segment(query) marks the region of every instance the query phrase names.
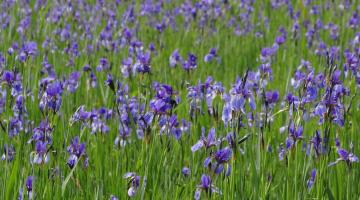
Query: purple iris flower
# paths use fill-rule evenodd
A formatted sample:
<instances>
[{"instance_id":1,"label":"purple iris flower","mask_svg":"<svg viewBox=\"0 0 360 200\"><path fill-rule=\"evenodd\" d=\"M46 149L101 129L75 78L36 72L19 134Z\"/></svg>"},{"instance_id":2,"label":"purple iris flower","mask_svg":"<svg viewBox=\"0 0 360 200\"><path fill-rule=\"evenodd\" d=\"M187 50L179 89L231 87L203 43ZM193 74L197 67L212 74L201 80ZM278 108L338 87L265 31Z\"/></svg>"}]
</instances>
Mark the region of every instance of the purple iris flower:
<instances>
[{"instance_id":1,"label":"purple iris flower","mask_svg":"<svg viewBox=\"0 0 360 200\"><path fill-rule=\"evenodd\" d=\"M182 66L184 70L189 71L194 69L197 68L197 58L194 54L190 53L188 55L188 59L184 62L183 62Z\"/></svg>"},{"instance_id":2,"label":"purple iris flower","mask_svg":"<svg viewBox=\"0 0 360 200\"><path fill-rule=\"evenodd\" d=\"M223 164L227 162L231 159L232 153L231 149L227 147L226 147L222 149L221 149L216 152L215 151L214 157L217 163L219 164Z\"/></svg>"},{"instance_id":3,"label":"purple iris flower","mask_svg":"<svg viewBox=\"0 0 360 200\"><path fill-rule=\"evenodd\" d=\"M222 113L222 118L221 118L225 125L227 125L232 119L232 112L231 105L228 103L226 103L223 108Z\"/></svg>"},{"instance_id":4,"label":"purple iris flower","mask_svg":"<svg viewBox=\"0 0 360 200\"><path fill-rule=\"evenodd\" d=\"M91 114L91 112L87 112L84 105L83 105L79 107L73 115L70 120L70 124L72 124L78 121L84 122L90 118Z\"/></svg>"},{"instance_id":5,"label":"purple iris flower","mask_svg":"<svg viewBox=\"0 0 360 200\"><path fill-rule=\"evenodd\" d=\"M175 67L179 64L183 62L183 60L179 53L177 49L175 50L174 51L169 58L170 67Z\"/></svg>"},{"instance_id":6,"label":"purple iris flower","mask_svg":"<svg viewBox=\"0 0 360 200\"><path fill-rule=\"evenodd\" d=\"M110 195L110 200L118 200L118 198L114 195Z\"/></svg>"},{"instance_id":7,"label":"purple iris flower","mask_svg":"<svg viewBox=\"0 0 360 200\"><path fill-rule=\"evenodd\" d=\"M133 67L136 72L143 73L141 74L150 73L151 69L151 53L148 51L145 53L138 52L140 53L137 56L137 60Z\"/></svg>"},{"instance_id":8,"label":"purple iris flower","mask_svg":"<svg viewBox=\"0 0 360 200\"><path fill-rule=\"evenodd\" d=\"M172 110L179 102L179 97L177 94L177 92L173 90L173 88L169 85L164 84L154 83L154 89L156 93L155 97L151 100L150 101L149 105L150 109L151 110L157 114L165 114Z\"/></svg>"},{"instance_id":9,"label":"purple iris flower","mask_svg":"<svg viewBox=\"0 0 360 200\"><path fill-rule=\"evenodd\" d=\"M84 160L84 167L87 167L88 163L86 162L88 161L85 149L85 143L80 143L80 141L79 137L76 136L76 137L72 139L71 144L67 147L67 151L70 155L68 159L67 164L70 168L73 168L80 158L82 157L86 158Z\"/></svg>"},{"instance_id":10,"label":"purple iris flower","mask_svg":"<svg viewBox=\"0 0 360 200\"><path fill-rule=\"evenodd\" d=\"M217 146L220 142L220 141L216 139L215 132L215 128L211 128L208 133L208 135L209 136L205 137L205 130L206 129L202 128L202 134L201 138L196 144L191 147L191 151L194 152L198 150L203 147L205 147L207 149L213 146Z\"/></svg>"},{"instance_id":11,"label":"purple iris flower","mask_svg":"<svg viewBox=\"0 0 360 200\"><path fill-rule=\"evenodd\" d=\"M35 145L35 150L34 154L31 158L31 163L40 164L48 163L50 158L50 156L47 151L47 142L37 141Z\"/></svg>"},{"instance_id":12,"label":"purple iris flower","mask_svg":"<svg viewBox=\"0 0 360 200\"><path fill-rule=\"evenodd\" d=\"M190 168L186 167L183 167L182 170L182 174L186 177L190 176L191 172Z\"/></svg>"},{"instance_id":13,"label":"purple iris flower","mask_svg":"<svg viewBox=\"0 0 360 200\"><path fill-rule=\"evenodd\" d=\"M321 137L320 131L316 130L315 135L310 141L310 142L312 145L315 151L316 156L318 156L323 153L323 148L322 143L323 145L323 139Z\"/></svg>"},{"instance_id":14,"label":"purple iris flower","mask_svg":"<svg viewBox=\"0 0 360 200\"><path fill-rule=\"evenodd\" d=\"M168 135L171 134L178 140L180 139L182 135L182 131L180 127L180 123L178 122L176 114L169 117L165 115L162 115L159 120L160 134L163 134L164 132Z\"/></svg>"},{"instance_id":15,"label":"purple iris flower","mask_svg":"<svg viewBox=\"0 0 360 200\"><path fill-rule=\"evenodd\" d=\"M137 192L140 185L140 176L139 176L136 174L132 172L128 172L124 174L123 178L128 180L129 181L128 184L128 192L127 192L129 197L132 197L136 195L136 191Z\"/></svg>"},{"instance_id":16,"label":"purple iris flower","mask_svg":"<svg viewBox=\"0 0 360 200\"><path fill-rule=\"evenodd\" d=\"M97 80L96 76L94 72L90 72L89 76L90 78L90 84L92 88L95 88L97 85Z\"/></svg>"},{"instance_id":17,"label":"purple iris flower","mask_svg":"<svg viewBox=\"0 0 360 200\"><path fill-rule=\"evenodd\" d=\"M40 99L39 106L42 111L51 110L55 112L57 112L60 108L62 102L63 84L62 82L54 80L55 79L51 77L40 80L40 84L41 90L39 90L39 97Z\"/></svg>"},{"instance_id":18,"label":"purple iris flower","mask_svg":"<svg viewBox=\"0 0 360 200\"><path fill-rule=\"evenodd\" d=\"M2 81L7 83L8 85L12 85L12 84L15 80L15 76L14 72L10 71L4 71L2 77Z\"/></svg>"},{"instance_id":19,"label":"purple iris flower","mask_svg":"<svg viewBox=\"0 0 360 200\"><path fill-rule=\"evenodd\" d=\"M211 177L208 175L203 174L201 178L201 182L197 187L197 188L195 192L194 198L197 200L201 199L200 198L201 192L203 191L208 194L215 193L221 193L218 188L215 187L212 183Z\"/></svg>"},{"instance_id":20,"label":"purple iris flower","mask_svg":"<svg viewBox=\"0 0 360 200\"><path fill-rule=\"evenodd\" d=\"M279 100L279 92L277 91L268 91L266 92L265 93L265 101L267 105L271 105L275 103Z\"/></svg>"},{"instance_id":21,"label":"purple iris flower","mask_svg":"<svg viewBox=\"0 0 360 200\"><path fill-rule=\"evenodd\" d=\"M33 199L34 195L33 194L33 187L34 177L32 176L28 176L25 183L26 188L29 199Z\"/></svg>"},{"instance_id":22,"label":"purple iris flower","mask_svg":"<svg viewBox=\"0 0 360 200\"><path fill-rule=\"evenodd\" d=\"M301 126L295 127L295 125L292 121L289 126L289 135L286 140L286 149L289 149L293 147L297 141L303 139L303 127Z\"/></svg>"},{"instance_id":23,"label":"purple iris flower","mask_svg":"<svg viewBox=\"0 0 360 200\"><path fill-rule=\"evenodd\" d=\"M281 45L284 43L285 43L286 39L283 35L280 35L276 37L275 40L276 44Z\"/></svg>"},{"instance_id":24,"label":"purple iris flower","mask_svg":"<svg viewBox=\"0 0 360 200\"><path fill-rule=\"evenodd\" d=\"M337 153L339 156L339 157L336 161L329 164L328 166L332 166L342 161L347 162L345 163L349 166L351 166L351 164L355 162L359 162L359 161L358 157L351 152L349 152L346 150L342 148L338 147L337 149Z\"/></svg>"},{"instance_id":25,"label":"purple iris flower","mask_svg":"<svg viewBox=\"0 0 360 200\"><path fill-rule=\"evenodd\" d=\"M23 123L22 119L21 119L17 117L14 117L10 118L10 119L8 131L8 134L10 138L16 136L21 132L19 131L23 131L24 130Z\"/></svg>"},{"instance_id":26,"label":"purple iris flower","mask_svg":"<svg viewBox=\"0 0 360 200\"><path fill-rule=\"evenodd\" d=\"M25 43L24 43L21 50L20 55L19 53L18 57L21 62L25 62L28 57L32 56L32 57L36 55L38 52L37 43L32 41L30 41Z\"/></svg>"},{"instance_id":27,"label":"purple iris flower","mask_svg":"<svg viewBox=\"0 0 360 200\"><path fill-rule=\"evenodd\" d=\"M216 173L214 174L219 174L224 170L224 166L226 163L227 169L226 173L227 177L229 174L230 176L231 168L229 164L227 164L230 160L232 156L232 152L231 148L227 147L224 148L217 151L212 155L206 158L204 162L204 166L207 167L208 167Z\"/></svg>"},{"instance_id":28,"label":"purple iris flower","mask_svg":"<svg viewBox=\"0 0 360 200\"><path fill-rule=\"evenodd\" d=\"M15 155L15 147L14 149L13 145L9 145L5 144L4 147L4 152L1 157L1 160L4 161L10 161L8 162L12 161Z\"/></svg>"},{"instance_id":29,"label":"purple iris flower","mask_svg":"<svg viewBox=\"0 0 360 200\"><path fill-rule=\"evenodd\" d=\"M110 89L114 92L115 92L115 86L113 76L111 74L107 74L107 79L105 81L105 85L109 86Z\"/></svg>"},{"instance_id":30,"label":"purple iris flower","mask_svg":"<svg viewBox=\"0 0 360 200\"><path fill-rule=\"evenodd\" d=\"M311 172L311 176L307 181L307 188L310 189L312 188L315 182L316 176L316 172L317 174L315 167L314 170L313 168Z\"/></svg>"},{"instance_id":31,"label":"purple iris flower","mask_svg":"<svg viewBox=\"0 0 360 200\"><path fill-rule=\"evenodd\" d=\"M129 58L125 58L122 60L122 64L121 71L124 77L129 77L132 73L132 68L131 68L133 61L131 57L127 57Z\"/></svg>"},{"instance_id":32,"label":"purple iris flower","mask_svg":"<svg viewBox=\"0 0 360 200\"><path fill-rule=\"evenodd\" d=\"M69 75L69 77L67 81L67 90L72 93L74 93L78 87L79 84L78 83L80 76L81 75L80 72L75 72L77 71L73 72Z\"/></svg>"},{"instance_id":33,"label":"purple iris flower","mask_svg":"<svg viewBox=\"0 0 360 200\"><path fill-rule=\"evenodd\" d=\"M205 54L204 61L205 62L211 62L215 57L218 61L219 62L220 60L217 54L217 49L215 48L211 48L208 54L206 56Z\"/></svg>"},{"instance_id":34,"label":"purple iris flower","mask_svg":"<svg viewBox=\"0 0 360 200\"><path fill-rule=\"evenodd\" d=\"M320 103L317 105L316 106L314 110L314 115L319 117L319 122L317 123L322 124L324 122L325 114L327 113L327 109L325 105L321 103Z\"/></svg>"},{"instance_id":35,"label":"purple iris flower","mask_svg":"<svg viewBox=\"0 0 360 200\"><path fill-rule=\"evenodd\" d=\"M110 66L108 60L105 58L100 58L98 66L96 68L97 72L98 71L108 70Z\"/></svg>"},{"instance_id":36,"label":"purple iris flower","mask_svg":"<svg viewBox=\"0 0 360 200\"><path fill-rule=\"evenodd\" d=\"M284 159L286 156L286 150L281 144L279 148L279 152L278 156L280 161L284 160Z\"/></svg>"}]
</instances>

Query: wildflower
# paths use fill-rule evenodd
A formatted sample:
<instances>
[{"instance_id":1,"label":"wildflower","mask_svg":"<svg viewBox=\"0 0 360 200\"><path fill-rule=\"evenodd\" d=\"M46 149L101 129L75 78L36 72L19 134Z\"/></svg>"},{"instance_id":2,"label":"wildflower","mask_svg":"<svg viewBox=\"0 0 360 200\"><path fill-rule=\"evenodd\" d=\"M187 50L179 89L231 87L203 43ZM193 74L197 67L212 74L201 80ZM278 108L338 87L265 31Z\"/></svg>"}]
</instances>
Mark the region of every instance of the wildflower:
<instances>
[{"instance_id":1,"label":"wildflower","mask_svg":"<svg viewBox=\"0 0 360 200\"><path fill-rule=\"evenodd\" d=\"M211 48L208 54L206 56L205 54L204 61L205 62L211 62L215 57L218 61L219 63L220 59L217 54L217 49L215 48Z\"/></svg>"},{"instance_id":2,"label":"wildflower","mask_svg":"<svg viewBox=\"0 0 360 200\"><path fill-rule=\"evenodd\" d=\"M282 35L280 35L276 37L275 41L277 45L282 45L284 42L285 44L286 38Z\"/></svg>"},{"instance_id":3,"label":"wildflower","mask_svg":"<svg viewBox=\"0 0 360 200\"><path fill-rule=\"evenodd\" d=\"M78 83L80 76L81 75L80 72L72 72L69 76L68 80L67 81L67 89L69 92L74 93L78 87L79 84Z\"/></svg>"},{"instance_id":4,"label":"wildflower","mask_svg":"<svg viewBox=\"0 0 360 200\"><path fill-rule=\"evenodd\" d=\"M332 166L342 161L346 162L346 163L349 167L352 163L356 162L360 162L359 161L358 157L351 152L349 152L346 150L342 148L338 147L337 149L337 153L339 156L339 157L336 161L329 164L328 166Z\"/></svg>"},{"instance_id":5,"label":"wildflower","mask_svg":"<svg viewBox=\"0 0 360 200\"><path fill-rule=\"evenodd\" d=\"M48 79L43 79L40 84L40 87L45 87L45 91L39 91L40 95L40 101L39 106L42 111L47 110L52 110L56 113L60 108L62 101L63 84L59 81L55 81L52 77Z\"/></svg>"},{"instance_id":6,"label":"wildflower","mask_svg":"<svg viewBox=\"0 0 360 200\"><path fill-rule=\"evenodd\" d=\"M182 170L182 174L186 177L188 177L191 173L191 172L190 168L187 167L183 167Z\"/></svg>"},{"instance_id":7,"label":"wildflower","mask_svg":"<svg viewBox=\"0 0 360 200\"><path fill-rule=\"evenodd\" d=\"M307 188L310 189L312 188L314 183L315 183L316 175L316 169L314 168L313 170L312 168L311 175L310 179L307 180Z\"/></svg>"},{"instance_id":8,"label":"wildflower","mask_svg":"<svg viewBox=\"0 0 360 200\"><path fill-rule=\"evenodd\" d=\"M200 198L201 192L203 191L208 194L215 193L221 193L218 188L215 187L212 183L211 177L208 175L203 174L201 178L201 182L197 187L197 188L195 192L194 198L197 200L201 199Z\"/></svg>"},{"instance_id":9,"label":"wildflower","mask_svg":"<svg viewBox=\"0 0 360 200\"><path fill-rule=\"evenodd\" d=\"M194 54L190 53L188 55L188 59L184 62L183 62L182 66L184 70L189 71L194 69L197 68L197 58Z\"/></svg>"},{"instance_id":10,"label":"wildflower","mask_svg":"<svg viewBox=\"0 0 360 200\"><path fill-rule=\"evenodd\" d=\"M4 71L2 77L2 81L7 83L8 85L12 85L12 84L15 80L15 76L14 72L10 71Z\"/></svg>"},{"instance_id":11,"label":"wildflower","mask_svg":"<svg viewBox=\"0 0 360 200\"><path fill-rule=\"evenodd\" d=\"M87 167L88 163L88 158L86 154L85 147L85 143L80 143L79 137L76 136L71 142L71 143L67 148L67 150L70 155L68 159L67 164L70 168L73 168L77 162L78 162L81 157L84 157L84 161L83 163L84 167Z\"/></svg>"},{"instance_id":12,"label":"wildflower","mask_svg":"<svg viewBox=\"0 0 360 200\"><path fill-rule=\"evenodd\" d=\"M268 91L266 92L265 93L265 102L267 105L271 105L275 103L279 100L279 92L277 91Z\"/></svg>"},{"instance_id":13,"label":"wildflower","mask_svg":"<svg viewBox=\"0 0 360 200\"><path fill-rule=\"evenodd\" d=\"M303 139L303 135L302 137L303 131L303 127L301 126L295 127L294 123L292 121L291 124L289 126L289 135L286 140L286 149L290 149L297 141Z\"/></svg>"},{"instance_id":14,"label":"wildflower","mask_svg":"<svg viewBox=\"0 0 360 200\"><path fill-rule=\"evenodd\" d=\"M136 193L140 185L140 176L139 176L132 172L128 172L126 173L125 173L123 177L124 179L128 179L129 183L128 181L128 196L131 197L135 196Z\"/></svg>"},{"instance_id":15,"label":"wildflower","mask_svg":"<svg viewBox=\"0 0 360 200\"><path fill-rule=\"evenodd\" d=\"M110 200L118 200L118 198L114 195L110 195Z\"/></svg>"},{"instance_id":16,"label":"wildflower","mask_svg":"<svg viewBox=\"0 0 360 200\"><path fill-rule=\"evenodd\" d=\"M6 161L10 161L8 162L12 161L15 155L15 147L14 149L13 145L9 145L5 144L4 147L4 152L1 157L1 160Z\"/></svg>"},{"instance_id":17,"label":"wildflower","mask_svg":"<svg viewBox=\"0 0 360 200\"><path fill-rule=\"evenodd\" d=\"M170 67L174 67L178 65L178 64L182 62L182 58L179 54L178 50L176 49L171 55L169 59L170 65Z\"/></svg>"},{"instance_id":18,"label":"wildflower","mask_svg":"<svg viewBox=\"0 0 360 200\"><path fill-rule=\"evenodd\" d=\"M33 191L33 187L34 177L32 176L28 176L25 183L28 197L30 198L28 199L33 199L34 196Z\"/></svg>"},{"instance_id":19,"label":"wildflower","mask_svg":"<svg viewBox=\"0 0 360 200\"><path fill-rule=\"evenodd\" d=\"M200 148L205 147L207 149L213 146L219 145L220 141L216 139L215 132L215 128L211 128L208 133L208 135L209 136L205 137L205 130L206 129L202 128L202 134L201 138L196 144L191 147L191 151L194 152L200 149Z\"/></svg>"},{"instance_id":20,"label":"wildflower","mask_svg":"<svg viewBox=\"0 0 360 200\"><path fill-rule=\"evenodd\" d=\"M35 151L34 153L35 155L31 157L31 163L39 164L48 163L50 158L50 156L48 152L47 151L47 142L37 141L35 147Z\"/></svg>"},{"instance_id":21,"label":"wildflower","mask_svg":"<svg viewBox=\"0 0 360 200\"><path fill-rule=\"evenodd\" d=\"M227 176L230 175L231 169L230 165L227 164L231 158L232 156L232 152L231 148L227 147L224 148L217 151L212 155L206 158L204 162L204 166L207 167L208 167L216 173L214 174L219 174L224 170L224 166L226 163L227 165L227 169L226 174ZM212 162L215 161L215 163Z\"/></svg>"}]
</instances>

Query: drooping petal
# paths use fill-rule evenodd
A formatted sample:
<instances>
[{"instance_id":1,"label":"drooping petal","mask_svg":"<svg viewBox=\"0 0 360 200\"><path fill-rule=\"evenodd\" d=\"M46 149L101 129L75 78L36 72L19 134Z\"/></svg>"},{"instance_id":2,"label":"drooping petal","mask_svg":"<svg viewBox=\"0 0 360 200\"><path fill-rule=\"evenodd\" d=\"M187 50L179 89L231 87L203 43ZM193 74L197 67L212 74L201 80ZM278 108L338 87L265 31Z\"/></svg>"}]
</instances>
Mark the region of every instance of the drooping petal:
<instances>
[{"instance_id":1,"label":"drooping petal","mask_svg":"<svg viewBox=\"0 0 360 200\"><path fill-rule=\"evenodd\" d=\"M198 150L204 146L204 144L202 140L199 140L196 144L191 147L191 151L194 152Z\"/></svg>"},{"instance_id":2,"label":"drooping petal","mask_svg":"<svg viewBox=\"0 0 360 200\"><path fill-rule=\"evenodd\" d=\"M131 197L135 196L136 192L137 191L135 187L134 188L133 186L129 188L128 191L128 196Z\"/></svg>"}]
</instances>

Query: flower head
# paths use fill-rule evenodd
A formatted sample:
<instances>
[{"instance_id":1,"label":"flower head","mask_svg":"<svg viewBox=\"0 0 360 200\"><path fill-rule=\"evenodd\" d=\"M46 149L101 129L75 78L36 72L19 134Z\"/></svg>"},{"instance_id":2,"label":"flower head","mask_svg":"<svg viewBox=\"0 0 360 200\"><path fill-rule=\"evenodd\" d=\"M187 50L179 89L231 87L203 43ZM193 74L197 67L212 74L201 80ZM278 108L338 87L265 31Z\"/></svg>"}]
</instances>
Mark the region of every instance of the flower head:
<instances>
[{"instance_id":1,"label":"flower head","mask_svg":"<svg viewBox=\"0 0 360 200\"><path fill-rule=\"evenodd\" d=\"M221 193L218 188L215 187L212 183L211 177L209 175L203 174L201 178L201 182L200 183L197 187L196 191L195 192L194 198L197 200L201 199L200 198L201 192L203 191L208 194L215 193Z\"/></svg>"},{"instance_id":2,"label":"flower head","mask_svg":"<svg viewBox=\"0 0 360 200\"><path fill-rule=\"evenodd\" d=\"M202 128L202 134L201 138L196 144L191 147L191 151L194 152L200 149L200 148L205 147L207 149L213 146L219 145L220 141L216 139L215 132L215 128L211 128L208 133L208 135L209 136L205 137L205 130L206 129Z\"/></svg>"},{"instance_id":3,"label":"flower head","mask_svg":"<svg viewBox=\"0 0 360 200\"><path fill-rule=\"evenodd\" d=\"M68 159L67 164L70 168L73 168L79 160L80 158L84 157L84 161L83 163L84 167L87 167L88 163L88 158L86 154L85 147L85 143L80 143L80 141L79 137L76 136L71 142L71 143L67 148L67 150L70 155Z\"/></svg>"},{"instance_id":4,"label":"flower head","mask_svg":"<svg viewBox=\"0 0 360 200\"><path fill-rule=\"evenodd\" d=\"M316 169L314 169L316 168L312 169L311 173L311 177L307 180L307 188L310 189L312 188L315 182L316 176Z\"/></svg>"},{"instance_id":5,"label":"flower head","mask_svg":"<svg viewBox=\"0 0 360 200\"><path fill-rule=\"evenodd\" d=\"M360 162L359 161L358 157L351 152L349 152L346 150L342 148L338 147L337 149L337 153L339 157L336 161L329 164L328 166L332 166L342 161L344 161L349 167L352 163L356 162Z\"/></svg>"},{"instance_id":6,"label":"flower head","mask_svg":"<svg viewBox=\"0 0 360 200\"><path fill-rule=\"evenodd\" d=\"M123 178L127 179L129 181L128 184L128 196L131 197L135 196L136 193L140 185L140 176L139 176L136 174L132 172L128 172L124 174Z\"/></svg>"}]
</instances>

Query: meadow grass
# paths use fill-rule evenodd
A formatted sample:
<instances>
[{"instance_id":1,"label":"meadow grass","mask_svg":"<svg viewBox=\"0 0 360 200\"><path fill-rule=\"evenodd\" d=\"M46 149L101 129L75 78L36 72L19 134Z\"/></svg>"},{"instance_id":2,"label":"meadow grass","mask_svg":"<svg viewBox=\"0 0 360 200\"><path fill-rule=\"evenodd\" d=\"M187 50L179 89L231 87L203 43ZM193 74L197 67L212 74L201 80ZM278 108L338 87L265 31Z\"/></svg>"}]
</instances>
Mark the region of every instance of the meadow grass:
<instances>
[{"instance_id":1,"label":"meadow grass","mask_svg":"<svg viewBox=\"0 0 360 200\"><path fill-rule=\"evenodd\" d=\"M0 199L16 199L21 188L26 192L25 181L29 175L35 176L33 189L36 199L109 199L112 194L121 199L127 199L128 181L122 177L127 171L135 172L141 176L140 186L134 199L193 199L196 188L200 183L201 175L208 172L203 166L203 162L209 153L205 151L192 152L191 147L200 139L202 126L208 132L209 128L216 127L216 137L225 137L228 132L235 131L234 127L225 127L221 119L221 111L224 103L221 97L216 97L213 104L219 108L220 118L216 119L207 113L198 115L192 120L189 115L190 106L187 97L187 86L197 84L200 79L203 83L209 75L216 81L221 81L227 92L238 76L243 76L247 70L256 70L261 63L259 56L263 47L272 45L281 25L290 32L293 21L288 16L287 6L276 9L271 8L270 1L256 2L250 20L255 27L248 35L236 36L226 25L225 19L215 21L216 33L209 26L200 29L196 22L192 21L187 28L182 27L182 18L177 16L178 26L176 31L169 28L160 33L148 24L147 16L137 18L138 28L135 36L146 46L152 42L156 47L157 54L151 57L151 73L124 79L121 73L121 61L129 54L124 48L115 53L101 48L90 54L83 53L88 44L96 45L96 40L78 40L79 49L82 53L74 59L74 65L67 68L68 56L62 50L69 44L59 40L53 31L72 21L70 16L66 16L57 25L46 21L48 11L58 5L49 1L46 5L30 15L30 24L25 35L25 41L34 41L38 43L38 55L23 62L19 62L14 55L5 54L15 40L21 44L24 39L16 30L19 22L24 16L21 10L24 4L16 1L11 8L4 8L11 18L8 28L0 30L1 45L0 49L6 60L3 70L16 70L21 74L24 94L31 93L25 99L28 119L32 122L28 125L29 132L21 131L17 137L9 137L7 132L1 130L0 145L12 144L16 151L14 158L11 162L4 161L0 162ZM220 174L212 177L214 185L220 189L223 194L200 195L207 199L358 199L360 195L359 179L360 175L359 164L354 163L350 168L344 162L328 168L329 163L337 159L334 140L335 136L341 138L341 146L349 147L351 141L354 145L354 155L360 155L358 99L357 95L350 109L351 113L342 127L331 125L331 150L328 155L319 157L307 156L302 147L313 135L316 129L324 131L326 124L318 125L318 119L314 118L302 123L304 130L304 140L297 143L295 148L288 151L286 161L279 161L278 146L286 140L287 134L280 134L279 129L288 123L289 116L286 111L276 115L271 125L264 130L265 146L261 146L260 129L254 126L241 129L237 133L240 138L249 133L250 138L238 146L243 151L233 152L233 157L229 163L232 169L231 175ZM79 86L75 93L63 92L60 110L56 113L46 115L53 129L53 142L50 152L50 161L45 164L31 164L30 155L34 150L34 145L27 142L31 138L32 130L46 117L39 109L39 81L44 77L41 73L44 54L53 66L59 79L66 77L73 71L81 71L84 65L96 66L100 58L106 57L112 66L108 73L116 80L129 85L129 96L134 96L147 107L155 94L152 88L153 81L170 85L177 91L182 101L172 110L179 117L191 121L191 129L178 140L169 136L159 136L159 127L154 123L148 140L137 140L134 128L130 136L131 141L123 148L114 146L114 141L118 134L119 120L113 119L106 122L111 130L106 134L92 134L89 128L82 129L79 123L70 124L69 120L79 106L84 105L87 110L103 107L114 108L115 93L103 83L107 80L107 72L95 72L98 84L96 88L90 88L87 76L83 74L79 81ZM289 38L272 59L273 79L266 88L279 90L281 101L291 89L290 80L302 59L310 61L316 72L326 68L326 59L314 55L313 50L307 47L304 29L300 29L300 40L295 41ZM324 30L320 38L330 45L337 45L342 51L347 48L349 40L355 37L357 31L347 28L347 21L352 14L350 11L341 13L338 8L331 11L324 10L321 15L310 15L308 8L298 1L292 1L293 8L301 13L298 21L310 20L312 25L319 18L325 23L331 22L339 26L339 40L332 41ZM81 142L86 142L86 151L89 158L89 166L83 169L80 162L72 169L67 166L68 155L66 148L75 136L79 136ZM198 56L197 68L189 73L179 67L169 68L169 58L175 49L179 49L180 54L185 56L189 51ZM9 130L9 119L13 115L10 88L3 82L3 88L7 88L7 101L0 118ZM217 48L221 62L204 63L203 58L213 46ZM47 37L54 39L58 50L50 52L42 48L41 44ZM306 183L310 176L313 168L317 168L317 176L312 190L307 188ZM97 26L93 28L93 35L98 36L108 21L102 16ZM120 6L112 8L120 16L126 9L130 2L122 2ZM228 19L237 13L236 6L239 2L229 1L235 13L227 12L225 18ZM191 175L187 178L180 172L185 165L191 169ZM354 81L347 81L345 84L353 93L357 87ZM163 9L170 9L180 5L180 2L165 4ZM84 32L73 23L70 28L79 33ZM266 16L270 24L267 29L262 18ZM342 66L345 61L342 54L337 66ZM141 3L136 1L135 12L139 12ZM358 5L356 0L350 10L356 10ZM256 30L263 33L262 37L255 37ZM281 110L281 105L276 104L274 110ZM257 103L257 112L261 107L260 99ZM340 1L335 1L330 4L336 7ZM33 8L35 3L31 1L28 7ZM267 150L268 146L273 147L271 152ZM327 2L318 2L321 6ZM206 104L202 107L206 112Z\"/></svg>"}]
</instances>

